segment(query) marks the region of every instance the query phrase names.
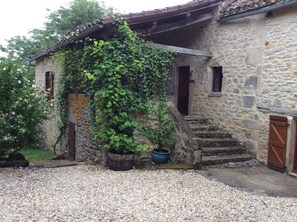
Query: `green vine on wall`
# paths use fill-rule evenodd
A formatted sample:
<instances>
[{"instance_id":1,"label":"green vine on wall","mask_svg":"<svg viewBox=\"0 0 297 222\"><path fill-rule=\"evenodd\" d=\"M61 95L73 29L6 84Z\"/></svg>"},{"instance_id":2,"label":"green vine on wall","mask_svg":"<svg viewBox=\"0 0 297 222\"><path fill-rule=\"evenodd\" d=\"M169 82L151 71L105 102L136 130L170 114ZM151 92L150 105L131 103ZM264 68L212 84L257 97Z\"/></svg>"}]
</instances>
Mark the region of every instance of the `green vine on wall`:
<instances>
[{"instance_id":1,"label":"green vine on wall","mask_svg":"<svg viewBox=\"0 0 297 222\"><path fill-rule=\"evenodd\" d=\"M60 109L62 116L67 117L67 94L73 92L87 92L90 96L93 109L93 133L95 140L102 144L108 149L113 152L120 153L131 153L142 151L148 146L137 144L137 139L133 134L138 126L135 116L140 113L146 113L148 101L157 97L164 100L166 96L166 85L169 78L169 70L174 56L169 51L153 48L130 29L126 22L118 21L115 25L113 36L109 41L99 40L90 40L88 46L75 48L61 53L64 58L64 73L62 79L62 87L59 94Z\"/></svg>"}]
</instances>

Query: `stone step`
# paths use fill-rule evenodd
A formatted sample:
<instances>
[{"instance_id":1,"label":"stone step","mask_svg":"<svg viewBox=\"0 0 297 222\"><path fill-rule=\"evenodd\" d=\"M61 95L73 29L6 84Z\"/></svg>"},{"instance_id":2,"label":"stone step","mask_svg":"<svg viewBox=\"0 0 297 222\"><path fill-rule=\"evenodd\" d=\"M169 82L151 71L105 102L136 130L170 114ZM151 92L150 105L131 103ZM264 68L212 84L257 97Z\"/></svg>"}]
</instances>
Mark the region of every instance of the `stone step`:
<instances>
[{"instance_id":1,"label":"stone step","mask_svg":"<svg viewBox=\"0 0 297 222\"><path fill-rule=\"evenodd\" d=\"M205 166L221 164L233 162L242 162L247 161L253 159L253 157L252 156L248 154L243 154L245 155L237 155L219 156L203 156L202 159L202 165Z\"/></svg>"},{"instance_id":2,"label":"stone step","mask_svg":"<svg viewBox=\"0 0 297 222\"><path fill-rule=\"evenodd\" d=\"M209 124L200 124L192 125L194 124L189 124L190 128L195 132L196 131L215 131L219 129L217 126Z\"/></svg>"},{"instance_id":3,"label":"stone step","mask_svg":"<svg viewBox=\"0 0 297 222\"><path fill-rule=\"evenodd\" d=\"M201 117L195 116L184 116L184 118L188 123L189 124L205 124L209 123L208 118Z\"/></svg>"},{"instance_id":4,"label":"stone step","mask_svg":"<svg viewBox=\"0 0 297 222\"><path fill-rule=\"evenodd\" d=\"M201 146L199 147L219 147L230 146L234 146L238 145L238 141L231 138L200 138L196 140L199 142L197 143Z\"/></svg>"},{"instance_id":5,"label":"stone step","mask_svg":"<svg viewBox=\"0 0 297 222\"><path fill-rule=\"evenodd\" d=\"M203 138L231 138L231 135L229 133L222 131L194 131L196 137Z\"/></svg>"},{"instance_id":6,"label":"stone step","mask_svg":"<svg viewBox=\"0 0 297 222\"><path fill-rule=\"evenodd\" d=\"M243 154L247 151L246 150L244 147L240 146L233 146L229 147L204 147L202 150L202 155L205 156L221 156L232 155Z\"/></svg>"}]
</instances>

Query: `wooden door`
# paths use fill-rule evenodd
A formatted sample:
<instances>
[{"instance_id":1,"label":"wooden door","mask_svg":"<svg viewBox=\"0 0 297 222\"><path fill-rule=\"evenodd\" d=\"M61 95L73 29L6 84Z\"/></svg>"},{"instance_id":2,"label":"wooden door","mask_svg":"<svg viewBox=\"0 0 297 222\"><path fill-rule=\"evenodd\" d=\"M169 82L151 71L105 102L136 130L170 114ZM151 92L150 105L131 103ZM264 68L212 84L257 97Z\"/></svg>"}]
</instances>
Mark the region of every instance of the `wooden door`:
<instances>
[{"instance_id":1,"label":"wooden door","mask_svg":"<svg viewBox=\"0 0 297 222\"><path fill-rule=\"evenodd\" d=\"M296 129L295 144L295 153L294 164L294 168L293 166L294 170L293 168L294 173L297 173L297 129ZM294 118L296 123L296 127L297 125L297 118Z\"/></svg>"},{"instance_id":2,"label":"wooden door","mask_svg":"<svg viewBox=\"0 0 297 222\"><path fill-rule=\"evenodd\" d=\"M286 147L287 137L287 125L288 127L287 119L286 117L274 116L270 116L270 122L269 137L268 158L268 167L283 172L285 171Z\"/></svg>"},{"instance_id":3,"label":"wooden door","mask_svg":"<svg viewBox=\"0 0 297 222\"><path fill-rule=\"evenodd\" d=\"M190 67L188 66L184 66L186 67L179 67L179 76L178 95L178 108L179 112L183 115L188 115L189 97L189 90L190 72Z\"/></svg>"},{"instance_id":4,"label":"wooden door","mask_svg":"<svg viewBox=\"0 0 297 222\"><path fill-rule=\"evenodd\" d=\"M75 144L75 123L69 122L68 123L68 159L71 160L75 160L75 155L76 151Z\"/></svg>"}]
</instances>

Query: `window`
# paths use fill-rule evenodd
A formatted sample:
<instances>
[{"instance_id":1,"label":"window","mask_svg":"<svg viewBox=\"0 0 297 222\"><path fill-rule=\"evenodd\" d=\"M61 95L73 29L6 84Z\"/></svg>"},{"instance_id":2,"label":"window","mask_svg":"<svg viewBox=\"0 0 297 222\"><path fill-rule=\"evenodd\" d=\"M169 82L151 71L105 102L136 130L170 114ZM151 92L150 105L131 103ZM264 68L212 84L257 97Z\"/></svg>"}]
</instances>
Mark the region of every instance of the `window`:
<instances>
[{"instance_id":1,"label":"window","mask_svg":"<svg viewBox=\"0 0 297 222\"><path fill-rule=\"evenodd\" d=\"M45 83L46 89L48 93L47 96L47 100L50 100L54 98L54 76L53 72L48 71L48 72L45 73Z\"/></svg>"},{"instance_id":2,"label":"window","mask_svg":"<svg viewBox=\"0 0 297 222\"><path fill-rule=\"evenodd\" d=\"M213 67L213 79L212 92L221 92L222 86L223 73L222 72L222 66L218 67Z\"/></svg>"}]
</instances>

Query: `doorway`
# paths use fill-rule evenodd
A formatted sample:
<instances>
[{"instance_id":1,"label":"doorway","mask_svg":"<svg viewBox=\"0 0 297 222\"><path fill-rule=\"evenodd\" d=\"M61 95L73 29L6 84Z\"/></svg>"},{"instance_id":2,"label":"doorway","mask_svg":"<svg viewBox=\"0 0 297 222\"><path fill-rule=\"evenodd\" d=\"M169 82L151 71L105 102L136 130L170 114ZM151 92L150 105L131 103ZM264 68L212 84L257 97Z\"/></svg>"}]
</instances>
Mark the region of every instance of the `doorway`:
<instances>
[{"instance_id":1,"label":"doorway","mask_svg":"<svg viewBox=\"0 0 297 222\"><path fill-rule=\"evenodd\" d=\"M293 172L296 173L297 173L297 117L294 118L295 122L295 127L296 125L295 134L295 146L294 159Z\"/></svg>"},{"instance_id":2,"label":"doorway","mask_svg":"<svg viewBox=\"0 0 297 222\"><path fill-rule=\"evenodd\" d=\"M179 72L178 91L178 103L177 107L180 113L185 116L188 115L189 97L189 91L190 73L190 66L182 66L184 67L179 67L178 74Z\"/></svg>"},{"instance_id":3,"label":"doorway","mask_svg":"<svg viewBox=\"0 0 297 222\"><path fill-rule=\"evenodd\" d=\"M269 137L268 158L268 167L277 170L281 172L285 172L286 149L287 137L287 130L288 122L286 117L276 116L272 116L271 114L270 118Z\"/></svg>"},{"instance_id":4,"label":"doorway","mask_svg":"<svg viewBox=\"0 0 297 222\"><path fill-rule=\"evenodd\" d=\"M76 153L75 140L75 123L69 122L68 123L68 159L74 161L76 157Z\"/></svg>"}]
</instances>

